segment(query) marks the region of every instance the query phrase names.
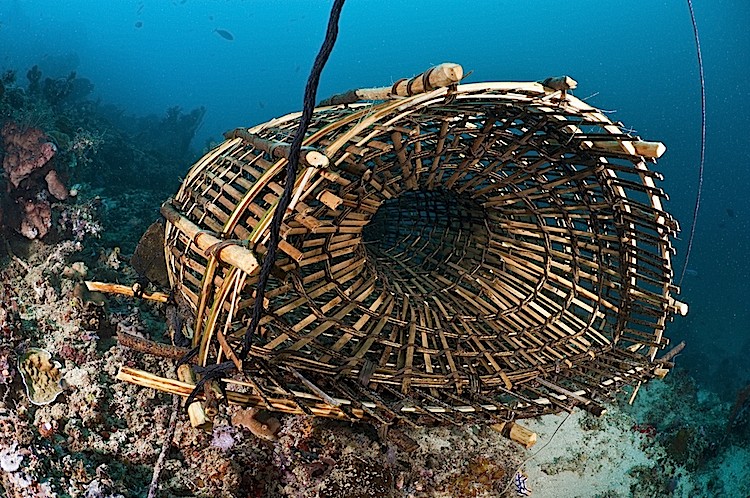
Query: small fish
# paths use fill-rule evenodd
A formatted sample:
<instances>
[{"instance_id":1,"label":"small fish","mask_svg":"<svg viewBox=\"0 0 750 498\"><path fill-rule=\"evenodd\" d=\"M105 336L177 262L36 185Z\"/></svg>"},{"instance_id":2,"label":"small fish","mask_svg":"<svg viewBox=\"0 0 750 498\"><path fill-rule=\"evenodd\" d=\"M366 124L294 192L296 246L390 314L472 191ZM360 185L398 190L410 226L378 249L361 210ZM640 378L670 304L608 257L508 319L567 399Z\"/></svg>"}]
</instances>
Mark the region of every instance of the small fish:
<instances>
[{"instance_id":1,"label":"small fish","mask_svg":"<svg viewBox=\"0 0 750 498\"><path fill-rule=\"evenodd\" d=\"M726 208L726 210L727 216L731 218L735 218L735 212L734 210L730 208Z\"/></svg>"},{"instance_id":2,"label":"small fish","mask_svg":"<svg viewBox=\"0 0 750 498\"><path fill-rule=\"evenodd\" d=\"M234 40L234 36L228 31L223 29L216 29L213 31L223 38L227 40L232 41Z\"/></svg>"},{"instance_id":3,"label":"small fish","mask_svg":"<svg viewBox=\"0 0 750 498\"><path fill-rule=\"evenodd\" d=\"M685 270L685 274L688 276L694 277L698 277L699 275L698 271L694 269L689 268Z\"/></svg>"},{"instance_id":4,"label":"small fish","mask_svg":"<svg viewBox=\"0 0 750 498\"><path fill-rule=\"evenodd\" d=\"M135 28L139 29L143 27L143 22L141 21L136 21L134 25L135 27Z\"/></svg>"},{"instance_id":5,"label":"small fish","mask_svg":"<svg viewBox=\"0 0 750 498\"><path fill-rule=\"evenodd\" d=\"M531 490L527 486L528 476L520 471L516 473L514 478L514 482L516 489L516 496L531 496Z\"/></svg>"}]
</instances>

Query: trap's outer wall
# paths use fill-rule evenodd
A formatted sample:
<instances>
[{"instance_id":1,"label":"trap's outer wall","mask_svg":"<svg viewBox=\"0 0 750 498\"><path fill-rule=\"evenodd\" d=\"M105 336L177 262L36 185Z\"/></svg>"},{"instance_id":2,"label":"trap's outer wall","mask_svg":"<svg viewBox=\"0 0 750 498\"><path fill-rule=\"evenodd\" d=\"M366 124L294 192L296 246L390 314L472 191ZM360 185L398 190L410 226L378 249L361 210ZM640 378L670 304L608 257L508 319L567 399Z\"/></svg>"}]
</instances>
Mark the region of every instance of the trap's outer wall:
<instances>
[{"instance_id":1,"label":"trap's outer wall","mask_svg":"<svg viewBox=\"0 0 750 498\"><path fill-rule=\"evenodd\" d=\"M293 200L281 231L284 239L267 295L267 313L250 356L281 366L277 380L249 366L255 392L290 399L301 405L363 402L386 411L446 414L488 412L505 418L532 416L604 397L622 386L651 378L655 353L667 343L662 331L673 310L670 238L679 227L662 206L663 192L653 182L661 177L645 165L664 148L628 135L599 111L574 97L533 83L475 83L396 100L317 109L305 144L330 158L329 168L300 168ZM286 160L252 146L239 137L226 140L194 165L171 205L196 225L225 239L244 241L261 259L268 237L268 224L279 197ZM170 282L193 306L197 315L195 339L203 365L234 357L247 325L257 274L249 275L196 247L194 240L170 223L165 236ZM363 243L362 232L381 206L407 192L450 192L473 200L466 219L441 218L439 233L422 225L418 234L385 223L382 228L393 242L389 247ZM252 135L289 144L300 116L297 112L246 130ZM395 210L401 215L417 219L423 207L413 203ZM481 219L484 231L469 223Z\"/></svg>"}]
</instances>

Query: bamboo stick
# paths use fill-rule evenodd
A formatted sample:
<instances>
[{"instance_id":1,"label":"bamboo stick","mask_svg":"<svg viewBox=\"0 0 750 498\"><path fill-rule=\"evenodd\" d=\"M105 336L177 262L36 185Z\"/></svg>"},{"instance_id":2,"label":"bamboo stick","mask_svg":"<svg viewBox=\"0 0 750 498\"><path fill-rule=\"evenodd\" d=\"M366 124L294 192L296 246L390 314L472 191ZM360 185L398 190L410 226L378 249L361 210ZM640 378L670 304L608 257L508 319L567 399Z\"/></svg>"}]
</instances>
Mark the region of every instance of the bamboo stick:
<instances>
[{"instance_id":1,"label":"bamboo stick","mask_svg":"<svg viewBox=\"0 0 750 498\"><path fill-rule=\"evenodd\" d=\"M678 301L671 297L669 299L669 307L671 312L683 316L687 316L689 306L686 303Z\"/></svg>"},{"instance_id":2,"label":"bamboo stick","mask_svg":"<svg viewBox=\"0 0 750 498\"><path fill-rule=\"evenodd\" d=\"M656 363L664 363L669 362L677 355L682 352L686 345L685 341L681 341L680 343L675 346L666 353L660 358L656 359Z\"/></svg>"},{"instance_id":3,"label":"bamboo stick","mask_svg":"<svg viewBox=\"0 0 750 498\"><path fill-rule=\"evenodd\" d=\"M512 421L493 424L489 427L495 431L528 449L529 449L536 444L538 437L536 433Z\"/></svg>"},{"instance_id":4,"label":"bamboo stick","mask_svg":"<svg viewBox=\"0 0 750 498\"><path fill-rule=\"evenodd\" d=\"M637 140L629 141L605 140L607 141L601 141L583 142L584 146L590 144L590 148L615 153L626 154L642 156L651 159L660 158L666 151L666 146L661 142Z\"/></svg>"},{"instance_id":5,"label":"bamboo stick","mask_svg":"<svg viewBox=\"0 0 750 498\"><path fill-rule=\"evenodd\" d=\"M222 242L222 240L202 230L190 220L178 212L168 201L163 204L161 208L161 213L166 217L167 221L192 240L201 251L205 251L214 246ZM216 254L216 258L228 264L237 267L249 275L253 273L258 267L259 263L251 251L241 246L232 244L220 248Z\"/></svg>"},{"instance_id":6,"label":"bamboo stick","mask_svg":"<svg viewBox=\"0 0 750 498\"><path fill-rule=\"evenodd\" d=\"M118 342L123 346L134 350L140 352L168 359L178 360L185 356L190 351L186 348L182 348L175 346L156 342L130 334L118 331L117 336Z\"/></svg>"},{"instance_id":7,"label":"bamboo stick","mask_svg":"<svg viewBox=\"0 0 750 498\"><path fill-rule=\"evenodd\" d=\"M213 424L212 423L207 416L200 402L198 401L193 401L188 408L188 413L191 424L192 427L207 430L209 430ZM183 382L190 385L196 385L196 379L193 371L190 365L183 364L178 367L177 372L178 379Z\"/></svg>"},{"instance_id":8,"label":"bamboo stick","mask_svg":"<svg viewBox=\"0 0 750 498\"><path fill-rule=\"evenodd\" d=\"M331 97L320 102L319 106L325 106L354 103L360 100L386 100L396 97L405 97L427 92L439 88L446 87L459 82L463 77L463 69L460 65L453 63L442 63L410 79L403 79L388 87L366 88L351 90Z\"/></svg>"},{"instance_id":9,"label":"bamboo stick","mask_svg":"<svg viewBox=\"0 0 750 498\"><path fill-rule=\"evenodd\" d=\"M185 397L189 396L193 389L191 384L176 380L169 379L157 376L144 371L122 366L116 376L117 380ZM264 399L255 394L230 391L227 395L227 401L231 404L235 404L247 407L259 406L265 408ZM308 406L313 415L347 420L346 414L338 408L321 403ZM305 415L305 411L300 408L293 401L281 398L269 399L271 405L270 409L285 413ZM361 409L352 409L353 415L359 418L363 418L365 414ZM198 400L204 400L205 396L199 395Z\"/></svg>"},{"instance_id":10,"label":"bamboo stick","mask_svg":"<svg viewBox=\"0 0 750 498\"><path fill-rule=\"evenodd\" d=\"M226 139L240 138L245 142L256 148L268 153L275 158L281 158L288 159L291 151L291 145L285 142L265 139L249 131L245 128L237 128L223 134ZM304 147L300 154L300 163L306 166L316 168L327 168L329 165L329 158L323 153L309 147Z\"/></svg>"},{"instance_id":11,"label":"bamboo stick","mask_svg":"<svg viewBox=\"0 0 750 498\"><path fill-rule=\"evenodd\" d=\"M572 78L568 76L560 76L558 77L550 77L543 80L539 82L544 86L551 89L559 91L565 91L572 90L577 88L577 81Z\"/></svg>"},{"instance_id":12,"label":"bamboo stick","mask_svg":"<svg viewBox=\"0 0 750 498\"><path fill-rule=\"evenodd\" d=\"M584 405L584 409L596 416L600 416L606 413L606 409L590 400L571 391L560 386L556 385L541 378L537 377L535 380L546 387L562 394L563 395L575 400Z\"/></svg>"},{"instance_id":13,"label":"bamboo stick","mask_svg":"<svg viewBox=\"0 0 750 498\"><path fill-rule=\"evenodd\" d=\"M134 289L125 285L108 283L91 281L84 281L85 284L89 292L100 292L124 295L134 297L135 293ZM151 292L153 293L144 292L141 297L145 299L165 303L169 295L161 292Z\"/></svg>"},{"instance_id":14,"label":"bamboo stick","mask_svg":"<svg viewBox=\"0 0 750 498\"><path fill-rule=\"evenodd\" d=\"M193 389L193 385L180 381L158 376L145 371L122 366L118 372L116 378L121 381L185 397L189 396ZM248 393L243 393L227 390L226 397L228 403L241 405L247 407L258 406L285 413L296 414L307 414L294 401L283 398L269 398L270 407L266 406L262 397L256 394ZM314 415L347 420L347 415L338 407L322 402L318 398L307 393L291 390L292 395L298 399L307 399L311 401L307 406ZM430 413L446 413L450 410L446 407L428 405L421 408ZM471 413L476 412L477 408L469 405L453 407L453 409L462 413ZM357 418L365 418L366 414L362 409L350 408L351 414ZM482 404L479 408L489 411L495 411L499 408L494 404ZM412 413L418 410L412 406L405 406L400 409L401 413ZM361 401L362 405L369 409L377 409L377 405L369 401ZM334 398L339 405L351 405L353 401ZM225 378L223 382L244 385L241 381ZM198 400L204 400L205 396L199 395ZM391 385L398 386L398 381Z\"/></svg>"}]
</instances>

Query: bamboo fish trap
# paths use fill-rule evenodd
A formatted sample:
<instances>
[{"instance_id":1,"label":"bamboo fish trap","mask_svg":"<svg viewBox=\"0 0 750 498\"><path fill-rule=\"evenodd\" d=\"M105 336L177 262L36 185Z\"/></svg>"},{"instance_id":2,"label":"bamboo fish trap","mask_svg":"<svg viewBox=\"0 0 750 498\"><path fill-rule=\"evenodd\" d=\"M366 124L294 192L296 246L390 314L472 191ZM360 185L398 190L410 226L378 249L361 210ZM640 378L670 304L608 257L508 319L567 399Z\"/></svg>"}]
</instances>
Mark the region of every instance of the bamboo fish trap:
<instances>
[{"instance_id":1,"label":"bamboo fish trap","mask_svg":"<svg viewBox=\"0 0 750 498\"><path fill-rule=\"evenodd\" d=\"M665 375L670 364L655 357L668 343L663 330L674 313L686 313L688 307L672 298L671 240L679 227L663 207L664 192L655 184L662 176L648 167L666 150L662 143L644 141L570 93L576 82L567 76L538 82L495 82L459 84L464 72L457 64L442 64L416 77L388 87L352 91L329 99L316 109L304 145L292 199L282 226L280 250L266 295L265 314L245 363L237 358L250 318L259 264L266 252L270 221L283 188L284 171L300 113L293 113L250 128L236 129L192 167L176 196L161 207L166 220L165 251L172 288L189 302L195 315L192 340L202 367L232 360L240 373L225 378L227 401L287 412L352 419L456 422L470 418L510 421L581 406L595 414L603 412L601 401L624 387ZM123 368L121 379L184 395L192 390L190 375L174 381Z\"/></svg>"}]
</instances>

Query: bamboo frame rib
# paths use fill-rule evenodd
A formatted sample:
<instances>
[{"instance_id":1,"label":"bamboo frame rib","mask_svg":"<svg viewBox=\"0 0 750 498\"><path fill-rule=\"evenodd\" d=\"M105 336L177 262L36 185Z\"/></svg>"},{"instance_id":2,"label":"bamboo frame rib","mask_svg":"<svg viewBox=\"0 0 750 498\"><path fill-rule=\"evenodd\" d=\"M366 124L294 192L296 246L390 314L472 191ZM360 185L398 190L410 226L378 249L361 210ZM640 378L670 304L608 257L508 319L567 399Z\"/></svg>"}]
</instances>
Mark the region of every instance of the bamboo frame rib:
<instances>
[{"instance_id":1,"label":"bamboo frame rib","mask_svg":"<svg viewBox=\"0 0 750 498\"><path fill-rule=\"evenodd\" d=\"M428 70L410 79L404 79L400 80L390 87L366 88L353 90L333 96L321 102L319 106L327 106L345 104L351 104L361 100L385 100L396 97L405 97L424 93L435 89L449 86L460 82L463 77L463 69L460 65L452 63L443 63Z\"/></svg>"},{"instance_id":2,"label":"bamboo frame rib","mask_svg":"<svg viewBox=\"0 0 750 498\"><path fill-rule=\"evenodd\" d=\"M185 235L204 253L211 248L216 247L223 241L200 228L181 214L167 202L162 205L161 212L170 224ZM216 258L228 264L237 267L246 273L251 274L258 268L259 264L252 252L238 245L228 245L217 250Z\"/></svg>"}]
</instances>

